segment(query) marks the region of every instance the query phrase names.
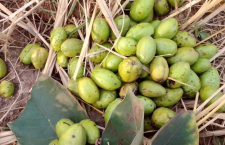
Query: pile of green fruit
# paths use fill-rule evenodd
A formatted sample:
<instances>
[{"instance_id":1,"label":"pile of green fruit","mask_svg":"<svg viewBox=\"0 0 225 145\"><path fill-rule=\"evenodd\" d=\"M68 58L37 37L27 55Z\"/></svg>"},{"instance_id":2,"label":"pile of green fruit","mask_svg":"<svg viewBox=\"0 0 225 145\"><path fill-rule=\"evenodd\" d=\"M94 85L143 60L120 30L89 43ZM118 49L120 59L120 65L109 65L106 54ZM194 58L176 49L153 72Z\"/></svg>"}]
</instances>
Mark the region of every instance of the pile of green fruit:
<instances>
[{"instance_id":1,"label":"pile of green fruit","mask_svg":"<svg viewBox=\"0 0 225 145\"><path fill-rule=\"evenodd\" d=\"M59 139L56 139L50 142L49 145L86 145L86 143L91 144L95 144L95 140L100 137L100 133L99 130L94 122L89 119L82 120L81 122L75 124L74 122L69 119L61 119L61 120L57 122L55 129L57 135Z\"/></svg>"}]
</instances>

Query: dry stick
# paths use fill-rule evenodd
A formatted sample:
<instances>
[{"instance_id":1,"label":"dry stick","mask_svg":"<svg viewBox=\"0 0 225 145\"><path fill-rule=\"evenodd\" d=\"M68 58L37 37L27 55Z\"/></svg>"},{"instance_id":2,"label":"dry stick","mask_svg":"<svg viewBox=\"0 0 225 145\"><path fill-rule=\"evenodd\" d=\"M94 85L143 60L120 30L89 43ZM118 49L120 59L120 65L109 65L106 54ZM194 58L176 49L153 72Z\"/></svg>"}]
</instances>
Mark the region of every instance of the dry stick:
<instances>
[{"instance_id":1,"label":"dry stick","mask_svg":"<svg viewBox=\"0 0 225 145\"><path fill-rule=\"evenodd\" d=\"M221 136L225 135L225 129L221 129L223 130L212 131L208 131L200 134L199 136L202 137L206 137L217 136Z\"/></svg>"},{"instance_id":2,"label":"dry stick","mask_svg":"<svg viewBox=\"0 0 225 145\"><path fill-rule=\"evenodd\" d=\"M113 14L113 18L123 9L124 9L129 2L131 0L126 0L122 5L122 9L119 9Z\"/></svg>"},{"instance_id":3,"label":"dry stick","mask_svg":"<svg viewBox=\"0 0 225 145\"><path fill-rule=\"evenodd\" d=\"M221 115L220 114L218 115L209 121L198 129L199 133L200 132L204 129L209 125L215 121L217 119L219 119L217 118Z\"/></svg>"},{"instance_id":4,"label":"dry stick","mask_svg":"<svg viewBox=\"0 0 225 145\"><path fill-rule=\"evenodd\" d=\"M196 95L194 105L193 112L196 113L197 105L198 104L199 92L197 92Z\"/></svg>"},{"instance_id":5,"label":"dry stick","mask_svg":"<svg viewBox=\"0 0 225 145\"><path fill-rule=\"evenodd\" d=\"M177 80L172 78L168 77L168 79L179 83L186 86L193 88L197 88L195 87L190 85Z\"/></svg>"},{"instance_id":6,"label":"dry stick","mask_svg":"<svg viewBox=\"0 0 225 145\"><path fill-rule=\"evenodd\" d=\"M187 110L187 109L184 103L182 97L181 100L183 106L185 110L186 112Z\"/></svg>"}]
</instances>

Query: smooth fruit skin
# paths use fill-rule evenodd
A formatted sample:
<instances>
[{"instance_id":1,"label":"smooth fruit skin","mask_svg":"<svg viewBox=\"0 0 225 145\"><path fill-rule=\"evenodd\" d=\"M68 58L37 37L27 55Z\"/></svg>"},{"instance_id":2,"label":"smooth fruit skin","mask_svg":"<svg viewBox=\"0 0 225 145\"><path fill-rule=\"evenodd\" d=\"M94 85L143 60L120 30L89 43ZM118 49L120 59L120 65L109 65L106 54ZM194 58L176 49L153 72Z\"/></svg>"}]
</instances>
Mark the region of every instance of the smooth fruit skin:
<instances>
[{"instance_id":1,"label":"smooth fruit skin","mask_svg":"<svg viewBox=\"0 0 225 145\"><path fill-rule=\"evenodd\" d=\"M7 67L4 61L0 58L0 78L2 78L6 76L7 72Z\"/></svg>"},{"instance_id":2,"label":"smooth fruit skin","mask_svg":"<svg viewBox=\"0 0 225 145\"><path fill-rule=\"evenodd\" d=\"M71 79L73 76L75 71L79 58L75 57L74 57L69 61L68 68L68 73ZM84 68L84 64L82 63L80 68L78 72L77 79L84 77L83 76Z\"/></svg>"},{"instance_id":3,"label":"smooth fruit skin","mask_svg":"<svg viewBox=\"0 0 225 145\"><path fill-rule=\"evenodd\" d=\"M125 83L120 89L119 95L121 98L125 98L126 95L129 89L131 89L131 90L135 95L137 93L138 87L138 83L137 82L133 82L131 83Z\"/></svg>"},{"instance_id":4,"label":"smooth fruit skin","mask_svg":"<svg viewBox=\"0 0 225 145\"><path fill-rule=\"evenodd\" d=\"M189 32L183 31L178 31L176 35L174 36L172 40L175 42L176 42L177 46L180 47L194 47L196 44L196 40L194 36L194 35Z\"/></svg>"},{"instance_id":5,"label":"smooth fruit skin","mask_svg":"<svg viewBox=\"0 0 225 145\"><path fill-rule=\"evenodd\" d=\"M103 51L105 52L100 52L96 54L92 55L89 56L90 61L94 62L95 63L101 63L104 59L108 53L108 51ZM92 47L89 52L89 54L103 50L105 50L105 49L97 45L93 47ZM113 47L111 46L113 45L109 43L105 43L101 45L107 48Z\"/></svg>"},{"instance_id":6,"label":"smooth fruit skin","mask_svg":"<svg viewBox=\"0 0 225 145\"><path fill-rule=\"evenodd\" d=\"M198 45L196 48L195 46L195 50L198 51L199 55L200 58L204 58L209 59L215 55L217 53L218 49L216 45L212 44L203 44L202 45Z\"/></svg>"},{"instance_id":7,"label":"smooth fruit skin","mask_svg":"<svg viewBox=\"0 0 225 145\"><path fill-rule=\"evenodd\" d=\"M105 123L107 124L108 121L113 111L116 107L122 100L123 99L119 98L115 100L109 104L105 111L104 116Z\"/></svg>"},{"instance_id":8,"label":"smooth fruit skin","mask_svg":"<svg viewBox=\"0 0 225 145\"><path fill-rule=\"evenodd\" d=\"M63 133L72 125L75 123L69 119L64 118L64 119L59 120L56 125L55 130L58 137L59 139Z\"/></svg>"},{"instance_id":9,"label":"smooth fruit skin","mask_svg":"<svg viewBox=\"0 0 225 145\"><path fill-rule=\"evenodd\" d=\"M80 97L85 101L91 104L96 103L99 99L99 90L97 86L94 82L94 81L87 77L82 77L84 78L79 79L78 84L78 89Z\"/></svg>"},{"instance_id":10,"label":"smooth fruit skin","mask_svg":"<svg viewBox=\"0 0 225 145\"><path fill-rule=\"evenodd\" d=\"M96 18L93 24L91 34L93 41L99 44L101 44L107 41L108 38L110 33L110 29L108 24L106 20L102 18Z\"/></svg>"},{"instance_id":11,"label":"smooth fruit skin","mask_svg":"<svg viewBox=\"0 0 225 145\"><path fill-rule=\"evenodd\" d=\"M47 60L48 56L48 51L44 48L40 47L38 48L37 48L32 51L31 58L32 63L36 69L41 69L45 67L45 64Z\"/></svg>"},{"instance_id":12,"label":"smooth fruit skin","mask_svg":"<svg viewBox=\"0 0 225 145\"><path fill-rule=\"evenodd\" d=\"M153 26L154 30L154 32L161 23L161 21L159 20L153 20L155 21L151 21L150 24Z\"/></svg>"},{"instance_id":13,"label":"smooth fruit skin","mask_svg":"<svg viewBox=\"0 0 225 145\"><path fill-rule=\"evenodd\" d=\"M192 66L191 64L191 68L194 72L200 74L198 73L202 73L210 69L211 68L211 64L209 60L204 58L198 58L198 59Z\"/></svg>"},{"instance_id":14,"label":"smooth fruit skin","mask_svg":"<svg viewBox=\"0 0 225 145\"><path fill-rule=\"evenodd\" d=\"M142 19L141 23L145 22L150 23L153 19L154 13L153 9L148 16L143 20Z\"/></svg>"},{"instance_id":15,"label":"smooth fruit skin","mask_svg":"<svg viewBox=\"0 0 225 145\"><path fill-rule=\"evenodd\" d=\"M148 115L152 113L156 107L156 105L154 101L147 97L140 95L135 96L141 101L144 107L144 115Z\"/></svg>"},{"instance_id":16,"label":"smooth fruit skin","mask_svg":"<svg viewBox=\"0 0 225 145\"><path fill-rule=\"evenodd\" d=\"M3 80L0 84L0 95L6 98L7 98L11 97L14 93L14 84L13 83L9 81Z\"/></svg>"},{"instance_id":17,"label":"smooth fruit skin","mask_svg":"<svg viewBox=\"0 0 225 145\"><path fill-rule=\"evenodd\" d=\"M177 44L173 41L169 39L165 38L156 38L158 39L154 39L156 43L156 55L163 55L163 57L171 57L175 55L177 51Z\"/></svg>"},{"instance_id":18,"label":"smooth fruit skin","mask_svg":"<svg viewBox=\"0 0 225 145\"><path fill-rule=\"evenodd\" d=\"M39 47L42 47L38 44L34 43L35 44L29 44L25 46L25 47L21 52L20 57L20 61L25 64L27 65L32 64L31 58L31 54L33 50Z\"/></svg>"},{"instance_id":19,"label":"smooth fruit skin","mask_svg":"<svg viewBox=\"0 0 225 145\"><path fill-rule=\"evenodd\" d=\"M144 119L144 131L147 131L154 130L154 127L152 126L151 119L149 116L145 116Z\"/></svg>"},{"instance_id":20,"label":"smooth fruit skin","mask_svg":"<svg viewBox=\"0 0 225 145\"><path fill-rule=\"evenodd\" d=\"M167 14L168 12L169 14L170 9L169 5L167 1L168 0L155 0L154 7L154 11L157 16L163 16Z\"/></svg>"},{"instance_id":21,"label":"smooth fruit skin","mask_svg":"<svg viewBox=\"0 0 225 145\"><path fill-rule=\"evenodd\" d=\"M201 86L202 87L206 86L210 86L214 88L219 89L220 85L220 76L216 68L212 67L210 69L205 72L200 76Z\"/></svg>"},{"instance_id":22,"label":"smooth fruit skin","mask_svg":"<svg viewBox=\"0 0 225 145\"><path fill-rule=\"evenodd\" d=\"M114 54L111 53L109 54L108 55L104 60L102 64L102 67L111 71L116 72L118 71L119 64L124 60L120 57Z\"/></svg>"},{"instance_id":23,"label":"smooth fruit skin","mask_svg":"<svg viewBox=\"0 0 225 145\"><path fill-rule=\"evenodd\" d=\"M78 80L77 78L75 82L72 78L70 81L69 79L67 86L68 90L72 92L76 97L80 97L78 88L78 84L79 78Z\"/></svg>"},{"instance_id":24,"label":"smooth fruit skin","mask_svg":"<svg viewBox=\"0 0 225 145\"><path fill-rule=\"evenodd\" d=\"M76 29L76 26L73 24L69 24L65 26L64 27L65 31L66 31L68 36L69 36L69 32L70 33ZM79 33L78 32L74 33L74 34L69 37L71 38L79 38Z\"/></svg>"},{"instance_id":25,"label":"smooth fruit skin","mask_svg":"<svg viewBox=\"0 0 225 145\"><path fill-rule=\"evenodd\" d=\"M130 29L139 23L135 22L131 19L130 20L130 24L129 29ZM128 31L129 31L129 30L128 29Z\"/></svg>"},{"instance_id":26,"label":"smooth fruit skin","mask_svg":"<svg viewBox=\"0 0 225 145\"><path fill-rule=\"evenodd\" d=\"M60 66L64 68L66 68L68 65L68 57L64 55L61 51L58 51L57 56L57 62L59 65Z\"/></svg>"},{"instance_id":27,"label":"smooth fruit skin","mask_svg":"<svg viewBox=\"0 0 225 145\"><path fill-rule=\"evenodd\" d=\"M117 52L125 56L129 56L137 54L136 53L137 42L133 39L131 38L121 37L116 44L115 47L116 52Z\"/></svg>"},{"instance_id":28,"label":"smooth fruit skin","mask_svg":"<svg viewBox=\"0 0 225 145\"><path fill-rule=\"evenodd\" d=\"M70 57L72 57L79 56L82 48L83 46L83 41L80 40L75 38L71 38L66 40L62 43L61 48L61 50L65 56Z\"/></svg>"},{"instance_id":29,"label":"smooth fruit skin","mask_svg":"<svg viewBox=\"0 0 225 145\"><path fill-rule=\"evenodd\" d=\"M49 144L50 145L58 145L59 141L58 139L54 139L56 140L52 140Z\"/></svg>"},{"instance_id":30,"label":"smooth fruit skin","mask_svg":"<svg viewBox=\"0 0 225 145\"><path fill-rule=\"evenodd\" d=\"M171 7L175 8L175 1L173 0L168 0L168 4L169 3ZM184 2L184 0L176 0L178 7L180 7Z\"/></svg>"},{"instance_id":31,"label":"smooth fruit skin","mask_svg":"<svg viewBox=\"0 0 225 145\"><path fill-rule=\"evenodd\" d=\"M67 34L66 30L62 27L57 27L59 28L54 29L51 34L50 41L51 46L53 50L58 51L62 50L61 49L61 46L63 42L67 39Z\"/></svg>"}]
</instances>

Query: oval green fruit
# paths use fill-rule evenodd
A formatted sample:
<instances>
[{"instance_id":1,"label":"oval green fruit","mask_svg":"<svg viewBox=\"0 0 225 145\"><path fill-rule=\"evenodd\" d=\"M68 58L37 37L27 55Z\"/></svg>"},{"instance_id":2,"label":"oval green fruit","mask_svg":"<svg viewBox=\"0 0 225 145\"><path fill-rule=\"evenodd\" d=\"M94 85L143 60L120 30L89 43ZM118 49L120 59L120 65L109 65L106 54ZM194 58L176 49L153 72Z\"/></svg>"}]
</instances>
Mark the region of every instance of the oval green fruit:
<instances>
[{"instance_id":1,"label":"oval green fruit","mask_svg":"<svg viewBox=\"0 0 225 145\"><path fill-rule=\"evenodd\" d=\"M175 0L168 0L168 2L170 5L171 6L174 8L175 8ZM176 0L176 2L179 8L184 2L184 0Z\"/></svg>"},{"instance_id":2,"label":"oval green fruit","mask_svg":"<svg viewBox=\"0 0 225 145\"><path fill-rule=\"evenodd\" d=\"M69 61L68 68L68 73L71 79L73 76L75 71L79 58L75 57L74 57ZM77 79L81 78L85 75L83 75L84 69L84 64L82 63L80 67L77 75Z\"/></svg>"},{"instance_id":3,"label":"oval green fruit","mask_svg":"<svg viewBox=\"0 0 225 145\"><path fill-rule=\"evenodd\" d=\"M79 78L78 85L78 89L80 97L85 101L91 104L92 104L98 101L99 97L99 92L98 88L94 82L89 78L88 77L84 77L80 79Z\"/></svg>"},{"instance_id":4,"label":"oval green fruit","mask_svg":"<svg viewBox=\"0 0 225 145\"><path fill-rule=\"evenodd\" d=\"M194 47L196 44L196 40L194 36L194 35L189 32L183 31L178 31L176 35L174 36L172 40L175 42L176 42L177 46L180 47Z\"/></svg>"},{"instance_id":5,"label":"oval green fruit","mask_svg":"<svg viewBox=\"0 0 225 145\"><path fill-rule=\"evenodd\" d=\"M144 107L144 115L148 115L152 113L156 107L156 103L155 105L154 101L147 97L140 95L135 96L141 101Z\"/></svg>"},{"instance_id":6,"label":"oval green fruit","mask_svg":"<svg viewBox=\"0 0 225 145\"><path fill-rule=\"evenodd\" d=\"M210 69L211 68L211 64L209 60L204 58L198 58L197 62L195 62L192 66L191 64L191 69L196 73L202 73Z\"/></svg>"},{"instance_id":7,"label":"oval green fruit","mask_svg":"<svg viewBox=\"0 0 225 145\"><path fill-rule=\"evenodd\" d=\"M174 56L177 51L177 44L173 41L169 39L163 38L157 38L156 40L155 38L156 46L156 55L163 55L163 57L169 57Z\"/></svg>"},{"instance_id":8,"label":"oval green fruit","mask_svg":"<svg viewBox=\"0 0 225 145\"><path fill-rule=\"evenodd\" d=\"M100 87L106 90L114 90L118 89L121 85L121 82L117 75L113 73L113 72L106 69L100 68L96 68L98 69L93 69L92 74L91 72L91 77L96 84Z\"/></svg>"},{"instance_id":9,"label":"oval green fruit","mask_svg":"<svg viewBox=\"0 0 225 145\"><path fill-rule=\"evenodd\" d=\"M206 86L210 86L214 88L219 89L220 85L220 77L219 73L216 68L212 67L210 69L205 72L200 76L201 86L202 87Z\"/></svg>"},{"instance_id":10,"label":"oval green fruit","mask_svg":"<svg viewBox=\"0 0 225 145\"><path fill-rule=\"evenodd\" d=\"M158 29L157 28L161 23L161 21L159 20L155 20L149 23L153 26L154 30Z\"/></svg>"},{"instance_id":11,"label":"oval green fruit","mask_svg":"<svg viewBox=\"0 0 225 145\"><path fill-rule=\"evenodd\" d=\"M75 123L69 119L64 119L66 118L59 120L56 125L55 130L56 133L58 137L59 139L63 133L72 125Z\"/></svg>"},{"instance_id":12,"label":"oval green fruit","mask_svg":"<svg viewBox=\"0 0 225 145\"><path fill-rule=\"evenodd\" d=\"M59 28L54 29L51 34L50 41L51 46L53 50L58 51L62 50L61 49L61 46L63 42L67 39L67 34L66 30L62 27L57 27Z\"/></svg>"},{"instance_id":13,"label":"oval green fruit","mask_svg":"<svg viewBox=\"0 0 225 145\"><path fill-rule=\"evenodd\" d=\"M134 21L130 19L130 25L129 29L130 29L136 25L137 25L137 22L134 22Z\"/></svg>"},{"instance_id":14,"label":"oval green fruit","mask_svg":"<svg viewBox=\"0 0 225 145\"><path fill-rule=\"evenodd\" d=\"M65 31L66 31L68 36L69 36L69 32L70 33L76 29L76 26L73 24L69 24L65 26L64 27ZM71 38L79 38L79 34L80 33L76 32L69 37Z\"/></svg>"},{"instance_id":15,"label":"oval green fruit","mask_svg":"<svg viewBox=\"0 0 225 145\"><path fill-rule=\"evenodd\" d=\"M15 90L13 82L8 81L4 80L0 83L0 95L6 98L7 98L11 97L14 93L14 88Z\"/></svg>"},{"instance_id":16,"label":"oval green fruit","mask_svg":"<svg viewBox=\"0 0 225 145\"><path fill-rule=\"evenodd\" d=\"M109 104L105 111L104 116L105 123L107 124L108 121L113 111L116 107L122 100L123 99L119 98L115 100Z\"/></svg>"},{"instance_id":17,"label":"oval green fruit","mask_svg":"<svg viewBox=\"0 0 225 145\"><path fill-rule=\"evenodd\" d=\"M153 38L149 36L144 36L146 37L142 37L138 43L137 46L136 55L140 61L144 64L147 64L151 62L155 55L156 51L156 44Z\"/></svg>"},{"instance_id":18,"label":"oval green fruit","mask_svg":"<svg viewBox=\"0 0 225 145\"><path fill-rule=\"evenodd\" d=\"M131 90L135 95L137 93L138 87L138 83L137 82L133 82L131 83L125 83L120 89L119 95L121 98L125 98L126 95L128 90L131 89Z\"/></svg>"},{"instance_id":19,"label":"oval green fruit","mask_svg":"<svg viewBox=\"0 0 225 145\"><path fill-rule=\"evenodd\" d=\"M7 72L7 67L4 61L0 58L0 78L2 78L6 76Z\"/></svg>"},{"instance_id":20,"label":"oval green fruit","mask_svg":"<svg viewBox=\"0 0 225 145\"><path fill-rule=\"evenodd\" d=\"M137 54L136 53L137 42L133 39L131 38L121 37L116 44L115 47L116 52L117 52L125 56L129 56Z\"/></svg>"},{"instance_id":21,"label":"oval green fruit","mask_svg":"<svg viewBox=\"0 0 225 145\"><path fill-rule=\"evenodd\" d=\"M49 144L50 145L58 145L59 141L58 139L54 139L56 140L52 140Z\"/></svg>"},{"instance_id":22,"label":"oval green fruit","mask_svg":"<svg viewBox=\"0 0 225 145\"><path fill-rule=\"evenodd\" d=\"M79 78L78 80L77 78L75 82L72 78L70 81L69 79L67 86L68 90L72 92L76 97L80 97L78 88L78 84Z\"/></svg>"},{"instance_id":23,"label":"oval green fruit","mask_svg":"<svg viewBox=\"0 0 225 145\"><path fill-rule=\"evenodd\" d=\"M170 39L174 37L176 34L178 30L178 21L174 18L170 18L162 22L161 23L157 28L155 31L154 38L166 38Z\"/></svg>"},{"instance_id":24,"label":"oval green fruit","mask_svg":"<svg viewBox=\"0 0 225 145\"><path fill-rule=\"evenodd\" d=\"M145 19L141 21L141 23L144 22L150 23L153 19L154 13L153 9Z\"/></svg>"},{"instance_id":25,"label":"oval green fruit","mask_svg":"<svg viewBox=\"0 0 225 145\"><path fill-rule=\"evenodd\" d=\"M102 64L102 67L111 71L115 72L119 71L118 70L119 65L123 60L124 59L114 54L111 53L109 54L108 55L105 59Z\"/></svg>"},{"instance_id":26,"label":"oval green fruit","mask_svg":"<svg viewBox=\"0 0 225 145\"><path fill-rule=\"evenodd\" d=\"M86 135L87 143L91 144L95 144L95 140L100 137L100 132L95 123L96 122L94 122L89 119L84 119L86 120L83 120L78 124L82 125L86 132Z\"/></svg>"},{"instance_id":27,"label":"oval green fruit","mask_svg":"<svg viewBox=\"0 0 225 145\"><path fill-rule=\"evenodd\" d=\"M79 56L82 48L83 46L83 41L80 40L75 38L71 38L66 40L62 43L61 48L61 50L65 56L70 57L72 57Z\"/></svg>"},{"instance_id":28,"label":"oval green fruit","mask_svg":"<svg viewBox=\"0 0 225 145\"><path fill-rule=\"evenodd\" d=\"M167 1L168 0L155 0L154 7L153 6L155 14L158 16L163 16L167 14L168 12L169 14L170 9L169 5Z\"/></svg>"},{"instance_id":29,"label":"oval green fruit","mask_svg":"<svg viewBox=\"0 0 225 145\"><path fill-rule=\"evenodd\" d=\"M199 55L200 58L204 58L209 59L215 55L217 53L218 49L216 45L212 44L203 44L202 45L198 45L196 48L195 46L195 50L198 51Z\"/></svg>"},{"instance_id":30,"label":"oval green fruit","mask_svg":"<svg viewBox=\"0 0 225 145\"><path fill-rule=\"evenodd\" d=\"M91 34L93 41L99 44L101 44L107 41L108 37L109 37L110 29L108 24L105 19L101 18L96 18L93 24Z\"/></svg>"},{"instance_id":31,"label":"oval green fruit","mask_svg":"<svg viewBox=\"0 0 225 145\"><path fill-rule=\"evenodd\" d=\"M30 65L28 64L32 64L31 58L31 54L33 50L39 47L42 47L38 44L34 43L35 44L30 44L26 45L24 49L22 51L20 55L20 61L25 64Z\"/></svg>"},{"instance_id":32,"label":"oval green fruit","mask_svg":"<svg viewBox=\"0 0 225 145\"><path fill-rule=\"evenodd\" d=\"M145 78L149 76L149 74L145 69L144 71L143 67L139 78ZM144 64L145 67L148 68L150 67L150 64Z\"/></svg>"},{"instance_id":33,"label":"oval green fruit","mask_svg":"<svg viewBox=\"0 0 225 145\"><path fill-rule=\"evenodd\" d=\"M94 62L95 63L101 63L108 53L108 51L106 51L100 52L98 51L104 50L105 50L105 49L97 45L96 45L90 49L89 54L97 52L98 52L100 53L94 54L89 56L90 61ZM113 45L109 43L105 43L101 45L107 48L113 47L111 46Z\"/></svg>"},{"instance_id":34,"label":"oval green fruit","mask_svg":"<svg viewBox=\"0 0 225 145\"><path fill-rule=\"evenodd\" d=\"M151 118L147 116L145 116L144 119L144 131L147 131L154 130L154 126L153 128L151 121Z\"/></svg>"},{"instance_id":35,"label":"oval green fruit","mask_svg":"<svg viewBox=\"0 0 225 145\"><path fill-rule=\"evenodd\" d=\"M153 81L145 80L146 81L142 81L139 85L139 92L143 95L149 97L161 97L165 95L166 93L166 89L161 85Z\"/></svg>"},{"instance_id":36,"label":"oval green fruit","mask_svg":"<svg viewBox=\"0 0 225 145\"><path fill-rule=\"evenodd\" d=\"M64 68L66 68L68 65L68 57L64 55L61 51L58 51L57 56L57 62L59 65L60 66Z\"/></svg>"},{"instance_id":37,"label":"oval green fruit","mask_svg":"<svg viewBox=\"0 0 225 145\"><path fill-rule=\"evenodd\" d=\"M44 48L40 47L35 49L34 49L31 54L31 59L32 63L36 69L41 69L45 67L45 64L47 60L48 56L48 51Z\"/></svg>"},{"instance_id":38,"label":"oval green fruit","mask_svg":"<svg viewBox=\"0 0 225 145\"><path fill-rule=\"evenodd\" d=\"M129 57L123 60L120 64L118 69L119 75L120 76L122 81L127 82L132 82L138 79L141 73L142 69L142 65L138 58L133 56L131 57Z\"/></svg>"}]
</instances>

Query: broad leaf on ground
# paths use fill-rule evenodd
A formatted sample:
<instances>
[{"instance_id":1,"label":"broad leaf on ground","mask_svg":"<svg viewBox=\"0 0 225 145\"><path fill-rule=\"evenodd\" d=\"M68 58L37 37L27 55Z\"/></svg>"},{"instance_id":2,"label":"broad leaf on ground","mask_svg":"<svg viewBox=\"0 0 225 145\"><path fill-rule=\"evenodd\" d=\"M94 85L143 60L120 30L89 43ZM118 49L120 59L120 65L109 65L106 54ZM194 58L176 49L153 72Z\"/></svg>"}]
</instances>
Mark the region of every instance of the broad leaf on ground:
<instances>
[{"instance_id":1,"label":"broad leaf on ground","mask_svg":"<svg viewBox=\"0 0 225 145\"><path fill-rule=\"evenodd\" d=\"M45 75L41 75L38 80L32 88L31 97L29 100L25 109L17 120L8 125L15 134L18 141L20 145L46 145L50 143L50 141L57 138L55 131L55 126L58 121L63 118L68 118L77 123L84 119L88 118L87 114L85 113L83 109L71 94L60 84L56 81L49 77Z\"/></svg>"}]
</instances>

